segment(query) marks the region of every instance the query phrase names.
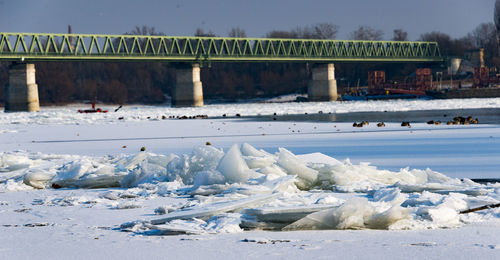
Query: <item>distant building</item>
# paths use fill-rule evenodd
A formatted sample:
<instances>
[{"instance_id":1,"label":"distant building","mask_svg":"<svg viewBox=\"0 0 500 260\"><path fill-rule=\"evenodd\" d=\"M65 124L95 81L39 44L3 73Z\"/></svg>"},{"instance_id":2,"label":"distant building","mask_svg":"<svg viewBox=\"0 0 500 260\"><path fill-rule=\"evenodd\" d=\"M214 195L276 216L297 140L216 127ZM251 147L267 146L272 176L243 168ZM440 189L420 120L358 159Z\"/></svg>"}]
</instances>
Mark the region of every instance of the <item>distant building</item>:
<instances>
[{"instance_id":1,"label":"distant building","mask_svg":"<svg viewBox=\"0 0 500 260\"><path fill-rule=\"evenodd\" d=\"M474 73L474 68L484 67L484 48L478 49L473 49L465 51L463 58L454 58L450 59L450 63L448 66L448 75L465 75L470 74L470 75Z\"/></svg>"},{"instance_id":2,"label":"distant building","mask_svg":"<svg viewBox=\"0 0 500 260\"><path fill-rule=\"evenodd\" d=\"M465 51L464 56L465 59L469 61L473 67L484 67L484 49L482 48L478 49L473 49Z\"/></svg>"}]
</instances>

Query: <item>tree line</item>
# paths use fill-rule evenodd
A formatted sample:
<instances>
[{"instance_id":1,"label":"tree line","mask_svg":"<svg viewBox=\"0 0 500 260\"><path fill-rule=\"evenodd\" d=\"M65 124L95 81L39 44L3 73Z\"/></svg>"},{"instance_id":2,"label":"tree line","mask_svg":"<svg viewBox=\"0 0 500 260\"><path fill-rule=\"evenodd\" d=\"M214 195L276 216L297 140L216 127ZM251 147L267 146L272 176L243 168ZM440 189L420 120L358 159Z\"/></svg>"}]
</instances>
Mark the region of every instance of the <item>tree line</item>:
<instances>
[{"instance_id":1,"label":"tree line","mask_svg":"<svg viewBox=\"0 0 500 260\"><path fill-rule=\"evenodd\" d=\"M85 62L36 62L37 83L39 87L40 103L45 104L62 104L97 99L103 102L119 104L130 103L142 103L149 104L166 102L175 83L175 69L172 64L159 62L155 63ZM201 68L201 78L203 83L204 95L207 100L220 99L226 100L273 96L291 93L305 93L310 76L310 64L305 63L212 63L209 68ZM445 33L436 31L422 34L417 40L438 42L442 56L463 56L466 50L484 48L486 65L490 67L500 67L500 59L498 49L497 28L494 23L484 23L477 26L472 32L461 38L454 38ZM403 80L418 67L425 67L429 64L344 64L336 64L336 76L340 91L346 87L366 84L367 72L371 70L385 70L388 78L396 80ZM339 29L337 25L330 23L319 23L306 26L299 26L290 30L274 30L267 33L266 38L336 39ZM367 26L359 26L356 30L350 33L348 38L355 40L384 40L384 33L380 30ZM11 62L0 62L0 101L4 100L4 87L8 81L8 68ZM152 26L138 26L125 34L144 35L165 35ZM408 33L402 29L395 29L390 40L408 41ZM245 29L234 27L228 33L228 37L246 37ZM194 33L195 36L217 36L212 32L197 28ZM500 26L500 1L498 1L495 16L496 25Z\"/></svg>"}]
</instances>

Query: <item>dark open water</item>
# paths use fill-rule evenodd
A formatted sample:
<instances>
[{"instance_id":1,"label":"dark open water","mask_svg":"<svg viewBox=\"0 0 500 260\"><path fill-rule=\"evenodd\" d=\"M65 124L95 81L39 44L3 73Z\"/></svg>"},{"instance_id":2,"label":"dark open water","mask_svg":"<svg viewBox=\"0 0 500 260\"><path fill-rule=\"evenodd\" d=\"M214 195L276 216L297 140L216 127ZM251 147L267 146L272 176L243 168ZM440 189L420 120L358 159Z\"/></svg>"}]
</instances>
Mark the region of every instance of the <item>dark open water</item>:
<instances>
[{"instance_id":1,"label":"dark open water","mask_svg":"<svg viewBox=\"0 0 500 260\"><path fill-rule=\"evenodd\" d=\"M398 112L363 112L341 113L336 114L334 113L310 114L266 116L252 116L247 118L251 120L268 121L274 120L279 121L300 121L329 122L359 122L365 120L371 122L398 122L407 121L416 123L425 122L432 120L436 121L438 120L445 124L448 121L453 121L453 118L459 116L466 117L471 116L474 118L478 118L480 124L500 124L500 108L484 108L482 109L465 109L443 110L402 111Z\"/></svg>"}]
</instances>

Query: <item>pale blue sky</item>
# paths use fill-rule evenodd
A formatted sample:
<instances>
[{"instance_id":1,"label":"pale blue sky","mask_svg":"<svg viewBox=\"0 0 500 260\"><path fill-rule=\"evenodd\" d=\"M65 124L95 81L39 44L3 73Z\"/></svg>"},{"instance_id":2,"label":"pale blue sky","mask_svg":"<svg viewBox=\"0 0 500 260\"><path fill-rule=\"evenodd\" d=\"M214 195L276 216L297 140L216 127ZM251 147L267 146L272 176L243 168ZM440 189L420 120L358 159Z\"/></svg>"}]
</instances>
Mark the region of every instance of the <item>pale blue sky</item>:
<instances>
[{"instance_id":1,"label":"pale blue sky","mask_svg":"<svg viewBox=\"0 0 500 260\"><path fill-rule=\"evenodd\" d=\"M422 32L439 31L447 33L454 37L461 37L471 31L481 22L493 22L493 12L494 0L312 0L254 0L250 1L230 0L143 0L139 1L125 0L86 0L82 1L68 0L0 0L0 32L41 32L66 33L68 24L72 25L74 33L96 33L119 34L130 31L137 25L149 25L169 35L192 35L197 27L212 31L221 36L226 36L230 29L237 26L246 30L248 37L260 37L272 30L289 30L299 26L323 22L335 23L341 27L337 39L344 39L360 25L367 25L383 30L385 39L391 39L393 29L400 28L408 31L410 40L417 39Z\"/></svg>"}]
</instances>

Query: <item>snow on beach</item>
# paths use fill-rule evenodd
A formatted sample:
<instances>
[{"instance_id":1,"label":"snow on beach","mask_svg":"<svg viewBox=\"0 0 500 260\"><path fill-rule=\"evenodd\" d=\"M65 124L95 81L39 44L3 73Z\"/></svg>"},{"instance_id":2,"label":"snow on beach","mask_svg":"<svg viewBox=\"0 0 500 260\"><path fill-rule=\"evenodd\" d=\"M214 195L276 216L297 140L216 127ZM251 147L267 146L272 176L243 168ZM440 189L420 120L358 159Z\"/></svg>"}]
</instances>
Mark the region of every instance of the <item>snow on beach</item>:
<instances>
[{"instance_id":1,"label":"snow on beach","mask_svg":"<svg viewBox=\"0 0 500 260\"><path fill-rule=\"evenodd\" d=\"M5 258L109 258L109 248L122 248L112 253L113 258L156 258L167 255L177 259L210 258L267 258L284 257L294 259L330 257L334 255L344 258L386 258L388 249L395 258L421 257L430 258L469 258L459 252L465 251L485 259L494 259L500 246L500 208L493 208L465 214L459 211L500 202L500 184L477 184L467 177L484 177L485 171L495 177L499 167L499 125L445 126L413 124L411 129L388 123L382 130L373 124L356 130L348 123L274 122L251 122L239 119L179 120L161 120L163 116L240 114L245 115L358 111L397 111L421 109L499 108L499 99L437 101L403 101L261 104L215 105L197 109L138 106L127 106L115 113L77 115L75 107L45 108L39 113L0 113L0 203L0 250ZM445 174L436 169L444 165L452 168ZM387 167L388 160L396 167ZM138 151L144 145L147 151ZM463 175L455 174L461 168Z\"/></svg>"}]
</instances>

